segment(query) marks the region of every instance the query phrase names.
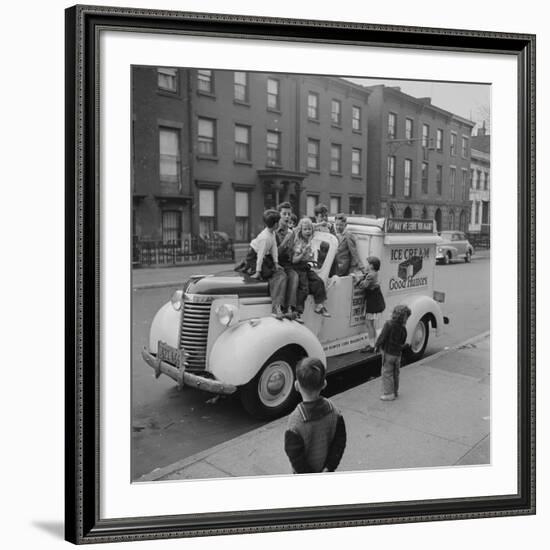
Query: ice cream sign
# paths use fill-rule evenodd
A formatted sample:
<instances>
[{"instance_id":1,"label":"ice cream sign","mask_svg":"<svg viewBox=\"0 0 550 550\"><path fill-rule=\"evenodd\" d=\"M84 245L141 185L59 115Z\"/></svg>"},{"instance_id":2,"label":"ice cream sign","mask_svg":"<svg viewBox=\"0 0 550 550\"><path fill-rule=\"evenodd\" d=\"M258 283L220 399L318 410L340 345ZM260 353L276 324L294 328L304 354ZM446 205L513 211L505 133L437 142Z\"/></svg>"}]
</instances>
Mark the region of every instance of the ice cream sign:
<instances>
[{"instance_id":1,"label":"ice cream sign","mask_svg":"<svg viewBox=\"0 0 550 550\"><path fill-rule=\"evenodd\" d=\"M392 265L392 275L389 280L389 285L388 290L391 292L411 289L428 286L428 277L422 271L424 260L430 257L430 247L392 247L390 250L390 261Z\"/></svg>"}]
</instances>

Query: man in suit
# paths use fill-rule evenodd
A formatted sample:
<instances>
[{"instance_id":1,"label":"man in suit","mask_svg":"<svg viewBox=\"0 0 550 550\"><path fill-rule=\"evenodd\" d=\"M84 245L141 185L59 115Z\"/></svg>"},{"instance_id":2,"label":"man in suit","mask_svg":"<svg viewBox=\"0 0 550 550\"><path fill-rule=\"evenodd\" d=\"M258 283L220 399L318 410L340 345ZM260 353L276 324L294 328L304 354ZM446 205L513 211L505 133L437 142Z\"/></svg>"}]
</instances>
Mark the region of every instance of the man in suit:
<instances>
[{"instance_id":1,"label":"man in suit","mask_svg":"<svg viewBox=\"0 0 550 550\"><path fill-rule=\"evenodd\" d=\"M355 271L365 271L364 265L358 254L355 236L351 232L347 230L347 219L345 215L341 213L335 216L335 222L336 236L339 242L334 261L331 270L330 275L345 276Z\"/></svg>"}]
</instances>

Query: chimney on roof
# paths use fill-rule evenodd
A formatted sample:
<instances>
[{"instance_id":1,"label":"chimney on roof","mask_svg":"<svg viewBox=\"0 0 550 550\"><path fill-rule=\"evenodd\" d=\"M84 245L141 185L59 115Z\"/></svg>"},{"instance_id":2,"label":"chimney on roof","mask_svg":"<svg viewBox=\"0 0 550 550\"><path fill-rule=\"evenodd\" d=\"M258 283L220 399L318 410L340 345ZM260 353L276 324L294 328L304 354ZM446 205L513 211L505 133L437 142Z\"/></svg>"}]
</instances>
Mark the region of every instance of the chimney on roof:
<instances>
[{"instance_id":1,"label":"chimney on roof","mask_svg":"<svg viewBox=\"0 0 550 550\"><path fill-rule=\"evenodd\" d=\"M423 98L418 98L419 101L425 104L431 104L431 97L421 97Z\"/></svg>"},{"instance_id":2,"label":"chimney on roof","mask_svg":"<svg viewBox=\"0 0 550 550\"><path fill-rule=\"evenodd\" d=\"M399 92L401 92L401 88L397 86L395 86L391 87L391 88Z\"/></svg>"}]
</instances>

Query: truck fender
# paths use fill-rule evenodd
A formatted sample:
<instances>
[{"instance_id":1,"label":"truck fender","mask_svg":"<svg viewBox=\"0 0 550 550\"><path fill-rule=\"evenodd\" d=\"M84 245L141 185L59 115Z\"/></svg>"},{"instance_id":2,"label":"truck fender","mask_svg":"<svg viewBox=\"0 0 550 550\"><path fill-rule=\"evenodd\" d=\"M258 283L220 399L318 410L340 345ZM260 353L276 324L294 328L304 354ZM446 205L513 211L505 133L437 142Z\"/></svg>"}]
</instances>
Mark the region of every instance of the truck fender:
<instances>
[{"instance_id":1,"label":"truck fender","mask_svg":"<svg viewBox=\"0 0 550 550\"><path fill-rule=\"evenodd\" d=\"M305 326L286 319L278 320L272 317L244 321L228 329L219 336L212 348L209 358L209 370L217 379L229 384L238 386L246 384L257 374L268 358L280 349L293 344L300 346L305 351L304 355L318 357L326 367L326 358L322 347L316 336Z\"/></svg>"},{"instance_id":2,"label":"truck fender","mask_svg":"<svg viewBox=\"0 0 550 550\"><path fill-rule=\"evenodd\" d=\"M411 310L411 315L408 320L406 325L407 333L407 344L409 344L415 327L422 317L427 314L432 314L435 320L436 335L439 335L444 322L443 315L439 303L429 296L421 295L416 296L412 295L404 299L401 303L408 306Z\"/></svg>"},{"instance_id":3,"label":"truck fender","mask_svg":"<svg viewBox=\"0 0 550 550\"><path fill-rule=\"evenodd\" d=\"M157 312L151 324L149 336L149 351L153 354L157 354L158 342L160 340L175 348L178 348L179 336L179 332L181 321L181 311L176 311L170 302L166 302Z\"/></svg>"}]
</instances>

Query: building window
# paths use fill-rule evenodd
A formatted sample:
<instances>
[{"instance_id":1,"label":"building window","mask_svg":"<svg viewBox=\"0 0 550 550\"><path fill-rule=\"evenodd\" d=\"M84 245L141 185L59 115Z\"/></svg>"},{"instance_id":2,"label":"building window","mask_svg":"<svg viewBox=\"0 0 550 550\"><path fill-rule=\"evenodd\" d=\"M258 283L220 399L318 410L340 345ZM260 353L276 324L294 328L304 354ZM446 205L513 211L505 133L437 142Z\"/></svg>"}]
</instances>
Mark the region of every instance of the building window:
<instances>
[{"instance_id":1,"label":"building window","mask_svg":"<svg viewBox=\"0 0 550 550\"><path fill-rule=\"evenodd\" d=\"M427 162L422 162L422 172L421 179L422 193L424 194L428 194L428 178L429 166Z\"/></svg>"},{"instance_id":2,"label":"building window","mask_svg":"<svg viewBox=\"0 0 550 550\"><path fill-rule=\"evenodd\" d=\"M199 189L199 231L201 235L211 235L216 229L216 216L215 191L211 189Z\"/></svg>"},{"instance_id":3,"label":"building window","mask_svg":"<svg viewBox=\"0 0 550 550\"><path fill-rule=\"evenodd\" d=\"M341 153L342 149L341 145L337 144L331 144L331 155L330 172L335 173L341 173Z\"/></svg>"},{"instance_id":4,"label":"building window","mask_svg":"<svg viewBox=\"0 0 550 550\"><path fill-rule=\"evenodd\" d=\"M250 152L250 127L241 125L235 125L235 159L239 161L250 161L251 157Z\"/></svg>"},{"instance_id":5,"label":"building window","mask_svg":"<svg viewBox=\"0 0 550 550\"><path fill-rule=\"evenodd\" d=\"M464 201L468 200L469 189L468 182L468 170L464 169L462 169L462 200Z\"/></svg>"},{"instance_id":6,"label":"building window","mask_svg":"<svg viewBox=\"0 0 550 550\"><path fill-rule=\"evenodd\" d=\"M181 220L182 216L180 211L162 211L162 238L163 244L174 243L180 243L181 241L182 221Z\"/></svg>"},{"instance_id":7,"label":"building window","mask_svg":"<svg viewBox=\"0 0 550 550\"><path fill-rule=\"evenodd\" d=\"M461 154L462 158L467 158L468 154L468 141L469 141L467 137L462 137L462 145Z\"/></svg>"},{"instance_id":8,"label":"building window","mask_svg":"<svg viewBox=\"0 0 550 550\"><path fill-rule=\"evenodd\" d=\"M426 207L424 206L422 210L421 217L423 220L428 219L428 212Z\"/></svg>"},{"instance_id":9,"label":"building window","mask_svg":"<svg viewBox=\"0 0 550 550\"><path fill-rule=\"evenodd\" d=\"M411 197L411 188L412 166L412 159L404 159L404 197Z\"/></svg>"},{"instance_id":10,"label":"building window","mask_svg":"<svg viewBox=\"0 0 550 550\"><path fill-rule=\"evenodd\" d=\"M246 72L238 71L234 71L234 99L238 101L244 102L248 102L248 76Z\"/></svg>"},{"instance_id":11,"label":"building window","mask_svg":"<svg viewBox=\"0 0 550 550\"><path fill-rule=\"evenodd\" d=\"M352 109L352 130L355 131L360 132L361 130L361 108L357 106L353 106Z\"/></svg>"},{"instance_id":12,"label":"building window","mask_svg":"<svg viewBox=\"0 0 550 550\"><path fill-rule=\"evenodd\" d=\"M423 124L422 127L422 147L428 147L429 143L429 136L430 128L428 124Z\"/></svg>"},{"instance_id":13,"label":"building window","mask_svg":"<svg viewBox=\"0 0 550 550\"><path fill-rule=\"evenodd\" d=\"M410 207L408 206L407 206L404 211L403 214L403 218L407 219L411 219L412 217L412 211Z\"/></svg>"},{"instance_id":14,"label":"building window","mask_svg":"<svg viewBox=\"0 0 550 550\"><path fill-rule=\"evenodd\" d=\"M413 120L409 118L406 118L405 123L405 138L410 140L413 139Z\"/></svg>"},{"instance_id":15,"label":"building window","mask_svg":"<svg viewBox=\"0 0 550 550\"><path fill-rule=\"evenodd\" d=\"M474 204L475 220L475 225L479 224L480 220L480 213L481 203L476 201L472 204Z\"/></svg>"},{"instance_id":16,"label":"building window","mask_svg":"<svg viewBox=\"0 0 550 550\"><path fill-rule=\"evenodd\" d=\"M314 210L318 203L318 196L314 195L307 195L306 200L306 215L309 217L313 218L314 216Z\"/></svg>"},{"instance_id":17,"label":"building window","mask_svg":"<svg viewBox=\"0 0 550 550\"><path fill-rule=\"evenodd\" d=\"M159 172L161 182L180 184L180 162L180 147L179 143L180 139L179 129L159 128L159 151L160 155Z\"/></svg>"},{"instance_id":18,"label":"building window","mask_svg":"<svg viewBox=\"0 0 550 550\"><path fill-rule=\"evenodd\" d=\"M489 179L490 175L489 172L486 172L485 175L484 190L489 190Z\"/></svg>"},{"instance_id":19,"label":"building window","mask_svg":"<svg viewBox=\"0 0 550 550\"><path fill-rule=\"evenodd\" d=\"M455 195L456 175L456 168L454 167L450 167L449 179L450 181L450 196L451 200L455 200Z\"/></svg>"},{"instance_id":20,"label":"building window","mask_svg":"<svg viewBox=\"0 0 550 550\"><path fill-rule=\"evenodd\" d=\"M158 88L162 90L173 92L177 92L177 69L165 68L158 68Z\"/></svg>"},{"instance_id":21,"label":"building window","mask_svg":"<svg viewBox=\"0 0 550 550\"><path fill-rule=\"evenodd\" d=\"M314 120L319 120L319 95L313 92L309 92L308 97L308 118Z\"/></svg>"},{"instance_id":22,"label":"building window","mask_svg":"<svg viewBox=\"0 0 550 550\"><path fill-rule=\"evenodd\" d=\"M388 113L388 120L387 137L390 139L395 139L396 135L396 118L397 118L395 113Z\"/></svg>"},{"instance_id":23,"label":"building window","mask_svg":"<svg viewBox=\"0 0 550 550\"><path fill-rule=\"evenodd\" d=\"M249 193L247 192L235 191L235 240L240 242L249 241L250 237L249 230L250 225L249 220Z\"/></svg>"},{"instance_id":24,"label":"building window","mask_svg":"<svg viewBox=\"0 0 550 550\"><path fill-rule=\"evenodd\" d=\"M476 187L475 174L475 170L473 169L471 169L471 180L472 188L475 189Z\"/></svg>"},{"instance_id":25,"label":"building window","mask_svg":"<svg viewBox=\"0 0 550 550\"><path fill-rule=\"evenodd\" d=\"M309 170L319 170L320 164L320 140L308 139L307 160Z\"/></svg>"},{"instance_id":26,"label":"building window","mask_svg":"<svg viewBox=\"0 0 550 550\"><path fill-rule=\"evenodd\" d=\"M360 215L363 214L363 198L361 197L350 197L349 200L349 210L350 214Z\"/></svg>"},{"instance_id":27,"label":"building window","mask_svg":"<svg viewBox=\"0 0 550 550\"><path fill-rule=\"evenodd\" d=\"M443 130L441 129L437 129L436 138L436 147L437 151L442 152L443 150Z\"/></svg>"},{"instance_id":28,"label":"building window","mask_svg":"<svg viewBox=\"0 0 550 550\"><path fill-rule=\"evenodd\" d=\"M267 108L272 109L279 110L280 106L279 81L275 79L268 78L267 83Z\"/></svg>"},{"instance_id":29,"label":"building window","mask_svg":"<svg viewBox=\"0 0 550 550\"><path fill-rule=\"evenodd\" d=\"M360 176L361 174L361 149L356 148L352 148L352 175L356 176Z\"/></svg>"},{"instance_id":30,"label":"building window","mask_svg":"<svg viewBox=\"0 0 550 550\"><path fill-rule=\"evenodd\" d=\"M333 99L331 103L331 121L333 125L337 125L340 126L341 124L341 102L338 100Z\"/></svg>"},{"instance_id":31,"label":"building window","mask_svg":"<svg viewBox=\"0 0 550 550\"><path fill-rule=\"evenodd\" d=\"M450 150L450 155L452 156L456 156L457 152L457 134L455 133L451 133Z\"/></svg>"},{"instance_id":32,"label":"building window","mask_svg":"<svg viewBox=\"0 0 550 550\"><path fill-rule=\"evenodd\" d=\"M387 191L389 195L394 196L395 194L395 156L388 156L387 161Z\"/></svg>"},{"instance_id":33,"label":"building window","mask_svg":"<svg viewBox=\"0 0 550 550\"><path fill-rule=\"evenodd\" d=\"M442 177L443 169L441 165L437 165L436 168L436 191L438 195L442 195Z\"/></svg>"},{"instance_id":34,"label":"building window","mask_svg":"<svg viewBox=\"0 0 550 550\"><path fill-rule=\"evenodd\" d=\"M329 209L331 214L336 214L341 212L341 198L339 197L332 197L330 198Z\"/></svg>"},{"instance_id":35,"label":"building window","mask_svg":"<svg viewBox=\"0 0 550 550\"><path fill-rule=\"evenodd\" d=\"M215 133L216 127L215 121L211 119L199 118L198 121L198 151L200 155L215 156L216 154L216 137Z\"/></svg>"},{"instance_id":36,"label":"building window","mask_svg":"<svg viewBox=\"0 0 550 550\"><path fill-rule=\"evenodd\" d=\"M273 131L267 131L267 166L281 166L280 149L280 133Z\"/></svg>"},{"instance_id":37,"label":"building window","mask_svg":"<svg viewBox=\"0 0 550 550\"><path fill-rule=\"evenodd\" d=\"M212 70L198 70L198 90L202 92L209 93L214 93L214 79Z\"/></svg>"}]
</instances>

